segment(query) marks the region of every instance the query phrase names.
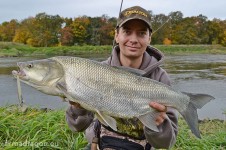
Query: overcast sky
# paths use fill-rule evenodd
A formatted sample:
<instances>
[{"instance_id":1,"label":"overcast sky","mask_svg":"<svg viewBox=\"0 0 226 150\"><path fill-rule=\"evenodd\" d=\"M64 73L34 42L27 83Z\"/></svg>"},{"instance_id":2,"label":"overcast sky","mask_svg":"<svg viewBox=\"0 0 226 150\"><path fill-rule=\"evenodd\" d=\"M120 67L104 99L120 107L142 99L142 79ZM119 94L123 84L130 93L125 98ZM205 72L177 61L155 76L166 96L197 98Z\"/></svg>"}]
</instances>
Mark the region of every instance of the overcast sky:
<instances>
[{"instance_id":1,"label":"overcast sky","mask_svg":"<svg viewBox=\"0 0 226 150\"><path fill-rule=\"evenodd\" d=\"M35 17L36 14L44 12L50 15L58 15L62 17L70 17L72 18L85 15L90 17L101 16L104 14L108 15L110 17L118 17L119 10L120 8L121 0L0 0L0 23L5 21L9 21L12 19L16 19L20 21L29 17ZM148 10L152 10L154 14L158 14L162 13L167 15L171 12L176 11L181 11L185 17L197 16L201 14L205 16L209 19L217 18L222 20L226 20L226 0L124 0L122 9L124 9L131 6L138 5Z\"/></svg>"}]
</instances>

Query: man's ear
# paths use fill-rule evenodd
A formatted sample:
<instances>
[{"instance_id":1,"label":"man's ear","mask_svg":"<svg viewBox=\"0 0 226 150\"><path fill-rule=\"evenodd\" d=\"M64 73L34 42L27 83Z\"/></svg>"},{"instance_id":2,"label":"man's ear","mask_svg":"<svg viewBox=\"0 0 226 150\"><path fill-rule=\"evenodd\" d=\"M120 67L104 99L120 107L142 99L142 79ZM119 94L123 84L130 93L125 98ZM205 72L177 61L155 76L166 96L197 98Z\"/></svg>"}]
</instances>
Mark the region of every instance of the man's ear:
<instances>
[{"instance_id":1,"label":"man's ear","mask_svg":"<svg viewBox=\"0 0 226 150\"><path fill-rule=\"evenodd\" d=\"M152 33L150 33L149 39L149 43L151 43L151 39Z\"/></svg>"},{"instance_id":2,"label":"man's ear","mask_svg":"<svg viewBox=\"0 0 226 150\"><path fill-rule=\"evenodd\" d=\"M151 43L151 35L149 38L149 43Z\"/></svg>"},{"instance_id":3,"label":"man's ear","mask_svg":"<svg viewBox=\"0 0 226 150\"><path fill-rule=\"evenodd\" d=\"M118 33L116 29L115 31L115 40L117 44L118 42Z\"/></svg>"}]
</instances>

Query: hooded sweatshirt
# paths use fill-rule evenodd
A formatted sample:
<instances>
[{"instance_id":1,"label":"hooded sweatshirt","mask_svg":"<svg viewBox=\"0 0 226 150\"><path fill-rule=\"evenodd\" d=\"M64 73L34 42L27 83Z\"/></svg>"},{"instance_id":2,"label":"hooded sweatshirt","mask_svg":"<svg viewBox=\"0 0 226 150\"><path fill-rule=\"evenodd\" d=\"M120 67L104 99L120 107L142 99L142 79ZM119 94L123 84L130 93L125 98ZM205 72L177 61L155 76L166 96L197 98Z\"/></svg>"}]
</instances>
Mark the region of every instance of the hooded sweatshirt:
<instances>
[{"instance_id":1,"label":"hooded sweatshirt","mask_svg":"<svg viewBox=\"0 0 226 150\"><path fill-rule=\"evenodd\" d=\"M151 146L157 148L168 148L172 147L175 143L178 130L177 126L178 122L178 115L177 111L173 108L168 107L166 112L167 116L163 123L158 126L159 132L156 132L146 127L141 127L137 124L138 120L133 119L132 121L124 119L121 120L122 124L121 130L118 130L122 132L122 136L120 133L112 133L105 128L101 127L101 133L109 135L114 135L115 137L119 137L123 136L129 139L134 136L135 138L139 137L143 134L146 142L150 143ZM89 143L92 143L92 140L95 135L95 131L94 126L95 122L93 113L82 108L78 108L70 105L66 112L66 120L68 124L70 129L75 132L85 131L86 137ZM160 67L164 59L164 55L157 49L148 45L143 57L142 63L139 69L145 71L148 78L161 82L165 84L170 85L169 77L165 70ZM101 63L107 64L113 66L122 66L119 59L119 54L120 50L118 46L113 49L111 57ZM127 128L123 130L127 124L133 122L134 126L139 129L134 131ZM141 144L145 140L141 140L141 143L136 140L131 140ZM135 134L136 131L139 134Z\"/></svg>"}]
</instances>

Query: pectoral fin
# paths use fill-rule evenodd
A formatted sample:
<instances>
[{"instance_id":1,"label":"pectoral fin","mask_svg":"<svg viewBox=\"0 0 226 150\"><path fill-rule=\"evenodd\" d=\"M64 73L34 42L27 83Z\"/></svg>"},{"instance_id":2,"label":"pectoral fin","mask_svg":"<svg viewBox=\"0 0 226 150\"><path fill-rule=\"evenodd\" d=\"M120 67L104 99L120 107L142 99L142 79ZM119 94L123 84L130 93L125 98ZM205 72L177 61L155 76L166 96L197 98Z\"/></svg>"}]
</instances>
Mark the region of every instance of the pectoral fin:
<instances>
[{"instance_id":1,"label":"pectoral fin","mask_svg":"<svg viewBox=\"0 0 226 150\"><path fill-rule=\"evenodd\" d=\"M60 91L61 89L62 94L61 99L62 97L63 101L71 101L79 103L79 101L78 101L70 95L67 91L65 84L59 83L58 82L56 86Z\"/></svg>"},{"instance_id":2,"label":"pectoral fin","mask_svg":"<svg viewBox=\"0 0 226 150\"><path fill-rule=\"evenodd\" d=\"M66 93L67 91L66 85L62 83L60 83L60 82L56 84L56 87L60 90L64 92L62 93Z\"/></svg>"},{"instance_id":3,"label":"pectoral fin","mask_svg":"<svg viewBox=\"0 0 226 150\"><path fill-rule=\"evenodd\" d=\"M108 126L112 128L113 130L117 131L116 122L117 121L113 118L107 115L106 115L98 110L96 110L96 114L95 114L99 121L106 126Z\"/></svg>"},{"instance_id":4,"label":"pectoral fin","mask_svg":"<svg viewBox=\"0 0 226 150\"><path fill-rule=\"evenodd\" d=\"M138 117L138 118L145 126L154 131L159 132L159 128L158 130L156 123L155 122L157 116L159 112L155 111L148 113Z\"/></svg>"}]
</instances>

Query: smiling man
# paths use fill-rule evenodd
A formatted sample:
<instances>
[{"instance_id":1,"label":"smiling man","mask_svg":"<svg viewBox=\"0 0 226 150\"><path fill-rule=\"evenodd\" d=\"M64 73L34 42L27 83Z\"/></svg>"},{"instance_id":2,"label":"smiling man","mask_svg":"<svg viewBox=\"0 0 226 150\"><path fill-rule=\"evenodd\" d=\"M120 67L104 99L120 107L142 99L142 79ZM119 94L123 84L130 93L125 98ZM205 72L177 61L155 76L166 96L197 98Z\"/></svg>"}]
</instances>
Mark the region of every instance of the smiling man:
<instances>
[{"instance_id":1,"label":"smiling man","mask_svg":"<svg viewBox=\"0 0 226 150\"><path fill-rule=\"evenodd\" d=\"M143 59L143 55L147 48L151 40L149 29L147 27L146 23L143 22L138 19L132 19L134 20L130 20L123 24L123 26L118 28L115 37L115 39L119 46L120 51L119 55L120 61L122 66L130 67L139 69Z\"/></svg>"},{"instance_id":2,"label":"smiling man","mask_svg":"<svg viewBox=\"0 0 226 150\"><path fill-rule=\"evenodd\" d=\"M178 118L176 109L171 108L167 108L163 105L153 102L148 105L160 112L155 121L160 132L156 132L142 125L137 118L127 119L117 118L117 124L118 130L117 132L103 125L98 121L94 119L93 113L86 110L78 104L72 102L66 113L66 119L71 130L76 132L85 130L86 136L89 143L92 143L91 149L96 149L97 145L101 149L112 149L119 150L117 149L128 150L148 150L154 148L164 148L168 149L174 145L176 141L177 131L177 124ZM138 6L134 6L126 9L121 12L117 23L115 38L116 46L114 46L111 57L110 57L105 61L103 63L113 66L123 66L143 70L148 75L147 77L169 85L170 85L170 81L166 71L161 68L160 65L163 61L164 57L162 53L155 48L150 46L152 30L151 23L151 16L148 11Z\"/></svg>"}]
</instances>

